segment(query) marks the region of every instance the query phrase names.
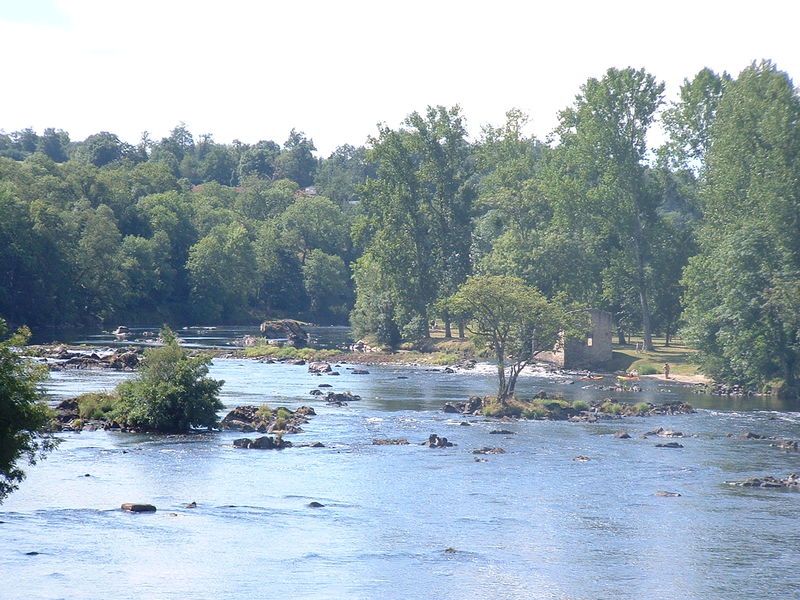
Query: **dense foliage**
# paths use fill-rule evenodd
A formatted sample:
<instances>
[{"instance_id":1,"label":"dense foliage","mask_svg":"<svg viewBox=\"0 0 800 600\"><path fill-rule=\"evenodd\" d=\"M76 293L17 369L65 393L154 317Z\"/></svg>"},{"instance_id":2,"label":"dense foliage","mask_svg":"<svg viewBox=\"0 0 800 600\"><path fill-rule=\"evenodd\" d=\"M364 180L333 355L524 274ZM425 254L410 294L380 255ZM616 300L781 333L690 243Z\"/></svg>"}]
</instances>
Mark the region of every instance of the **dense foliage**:
<instances>
[{"instance_id":1,"label":"dense foliage","mask_svg":"<svg viewBox=\"0 0 800 600\"><path fill-rule=\"evenodd\" d=\"M42 400L37 384L47 375L45 370L26 359L21 358L13 348L25 345L29 335L28 330L22 329L14 335L7 337L8 331L4 321L0 318L0 502L9 493L14 490L25 475L19 463L24 462L33 464L54 446L54 440L43 434L44 429L49 421L49 410Z\"/></svg>"},{"instance_id":2,"label":"dense foliage","mask_svg":"<svg viewBox=\"0 0 800 600\"><path fill-rule=\"evenodd\" d=\"M208 134L197 139L181 124L160 142L145 137L133 146L106 131L74 143L63 130L0 132L0 313L12 323L39 327L81 323L252 322L265 315L290 316L331 323L351 322L356 333L389 345L425 338L435 320L463 335L467 322L444 302L472 275L514 276L549 299L559 297L613 313L620 342L640 331L647 347L657 333L669 340L683 327L699 350L704 369L719 379L756 386L795 386L798 376L798 226L797 91L788 76L767 62L749 66L737 78L705 69L684 82L676 102L665 103L664 86L643 69L611 69L581 85L573 104L559 113L559 125L546 142L525 134L527 116L513 109L500 126L486 126L476 140L470 140L461 108L432 107L409 115L397 129L383 124L364 147L342 146L325 159L314 158L314 142L294 129L283 144L272 142L218 144ZM660 121L668 137L659 149L648 145L650 130Z\"/></svg>"},{"instance_id":3,"label":"dense foliage","mask_svg":"<svg viewBox=\"0 0 800 600\"><path fill-rule=\"evenodd\" d=\"M111 418L129 427L150 431L173 433L183 433L195 428L212 428L218 423L217 412L224 407L217 395L224 381L207 378L211 357L202 355L193 358L178 344L177 336L167 326L160 332L165 345L147 350L143 364L135 378L124 382L117 387L117 396Z\"/></svg>"}]
</instances>

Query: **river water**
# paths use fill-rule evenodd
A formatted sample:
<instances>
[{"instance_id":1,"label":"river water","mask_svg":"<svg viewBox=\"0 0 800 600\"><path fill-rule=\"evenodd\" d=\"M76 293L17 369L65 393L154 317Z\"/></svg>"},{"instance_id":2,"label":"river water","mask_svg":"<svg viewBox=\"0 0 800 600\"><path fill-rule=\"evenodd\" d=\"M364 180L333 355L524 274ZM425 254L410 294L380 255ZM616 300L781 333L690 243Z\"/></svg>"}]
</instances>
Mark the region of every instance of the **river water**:
<instances>
[{"instance_id":1,"label":"river water","mask_svg":"<svg viewBox=\"0 0 800 600\"><path fill-rule=\"evenodd\" d=\"M623 419L596 423L536 422L501 423L442 413L443 402L494 391L492 374L431 372L422 367L370 366L370 375L354 375L342 364L338 376L313 376L306 367L216 358L210 375L226 380L221 398L226 405L314 406L317 413L292 443L322 442L326 447L266 451L233 449L234 432L178 436L154 436L101 431L63 434L60 448L29 470L24 483L0 507L0 599L26 600L327 598L338 599L687 599L792 598L800 596L800 530L797 526L800 493L731 487L723 482L770 474L782 477L800 469L800 456L773 448L768 440L742 440L727 436L748 431L793 439L800 437L800 412L763 398L734 401L689 393L689 387L645 382L644 392L612 395L632 402L686 400L700 409L693 415ZM55 373L48 385L54 401L86 391L110 389L127 375L110 372L67 371ZM520 380L521 395L543 389L577 399L609 396L572 377L530 375ZM322 382L363 396L361 401L333 408L308 393ZM684 432L683 449L655 448L661 438L638 436L659 426ZM123 502L147 502L159 507L153 514L128 514L118 509ZM432 432L447 437L458 446L431 450L419 444ZM473 448L501 446L507 452L477 463ZM373 438L408 438L408 446L376 446ZM632 440L614 439L615 430L629 430ZM659 490L681 493L680 497L656 497ZM490 434L500 427L515 434ZM591 458L588 462L573 461L578 454Z\"/></svg>"}]
</instances>

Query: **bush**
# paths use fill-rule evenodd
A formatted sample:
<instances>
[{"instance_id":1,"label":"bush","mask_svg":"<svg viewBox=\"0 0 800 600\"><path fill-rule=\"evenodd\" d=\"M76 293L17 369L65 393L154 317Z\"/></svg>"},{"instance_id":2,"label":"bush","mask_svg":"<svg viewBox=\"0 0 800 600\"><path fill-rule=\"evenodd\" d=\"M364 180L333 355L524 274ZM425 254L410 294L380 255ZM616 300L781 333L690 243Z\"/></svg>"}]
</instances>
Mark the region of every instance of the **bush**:
<instances>
[{"instance_id":1,"label":"bush","mask_svg":"<svg viewBox=\"0 0 800 600\"><path fill-rule=\"evenodd\" d=\"M76 398L78 405L78 412L81 419L86 420L105 420L115 407L116 399L115 395L99 392L97 393L86 393Z\"/></svg>"},{"instance_id":2,"label":"bush","mask_svg":"<svg viewBox=\"0 0 800 600\"><path fill-rule=\"evenodd\" d=\"M648 413L651 409L651 405L646 402L640 402L633 405L632 409L635 413L640 415Z\"/></svg>"},{"instance_id":3,"label":"bush","mask_svg":"<svg viewBox=\"0 0 800 600\"><path fill-rule=\"evenodd\" d=\"M588 410L590 406L587 402L579 400L572 402L572 408L576 411L580 412Z\"/></svg>"},{"instance_id":4,"label":"bush","mask_svg":"<svg viewBox=\"0 0 800 600\"><path fill-rule=\"evenodd\" d=\"M263 421L270 422L272 415L272 410L268 404L262 404L256 411L256 416Z\"/></svg>"},{"instance_id":5,"label":"bush","mask_svg":"<svg viewBox=\"0 0 800 600\"><path fill-rule=\"evenodd\" d=\"M223 381L206 377L211 361L209 356L190 357L186 351L179 346L175 335L167 326L160 332L166 346L147 350L137 378L121 383L117 388L118 399L113 415L116 420L130 427L153 431L177 433L185 432L193 428L211 428L217 424L217 411L224 407L217 397Z\"/></svg>"},{"instance_id":6,"label":"bush","mask_svg":"<svg viewBox=\"0 0 800 600\"><path fill-rule=\"evenodd\" d=\"M534 406L522 412L521 416L526 419L537 420L546 418L550 413L545 407L541 406Z\"/></svg>"},{"instance_id":7,"label":"bush","mask_svg":"<svg viewBox=\"0 0 800 600\"><path fill-rule=\"evenodd\" d=\"M623 407L621 404L611 401L605 401L600 407L601 411L610 414L615 415L619 415L622 413Z\"/></svg>"}]
</instances>

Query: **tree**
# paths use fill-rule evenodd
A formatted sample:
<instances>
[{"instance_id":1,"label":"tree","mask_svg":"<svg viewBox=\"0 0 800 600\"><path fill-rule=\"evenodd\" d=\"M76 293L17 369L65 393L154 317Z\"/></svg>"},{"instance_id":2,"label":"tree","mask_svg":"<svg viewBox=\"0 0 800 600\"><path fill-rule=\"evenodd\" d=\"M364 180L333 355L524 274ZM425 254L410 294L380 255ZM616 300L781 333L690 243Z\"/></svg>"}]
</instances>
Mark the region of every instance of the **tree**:
<instances>
[{"instance_id":1,"label":"tree","mask_svg":"<svg viewBox=\"0 0 800 600\"><path fill-rule=\"evenodd\" d=\"M497 364L498 384L497 400L505 404L513 395L519 374L540 352L553 350L566 337L576 335L584 329L585 317L581 318L579 309L567 310L561 301L550 301L537 290L516 277L478 275L470 278L450 297L445 301L452 314L461 316L467 320L467 329L475 338L477 343L493 353Z\"/></svg>"},{"instance_id":2,"label":"tree","mask_svg":"<svg viewBox=\"0 0 800 600\"><path fill-rule=\"evenodd\" d=\"M601 80L590 78L582 87L573 107L561 112L558 131L562 143L554 154L552 182L557 190L554 199L555 218L579 235L585 232L604 237L607 244L622 251L638 293L645 349L652 350L650 291L648 285L647 270L650 257L648 244L649 230L655 219L658 194L644 164L647 149L646 134L662 101L664 83L657 83L652 75L629 67L623 70L609 69Z\"/></svg>"},{"instance_id":3,"label":"tree","mask_svg":"<svg viewBox=\"0 0 800 600\"><path fill-rule=\"evenodd\" d=\"M147 350L138 374L135 378L124 382L117 387L118 396L113 414L113 418L133 428L166 433L184 433L197 428L212 428L218 423L217 412L225 407L217 397L224 382L207 377L212 357L204 355L192 357L179 346L176 335L166 326L160 331L164 346Z\"/></svg>"},{"instance_id":4,"label":"tree","mask_svg":"<svg viewBox=\"0 0 800 600\"><path fill-rule=\"evenodd\" d=\"M280 146L275 142L261 140L254 146L243 151L238 166L238 172L240 181L250 177L256 177L267 180L271 180L275 172L275 167L277 159L280 153Z\"/></svg>"},{"instance_id":5,"label":"tree","mask_svg":"<svg viewBox=\"0 0 800 600\"><path fill-rule=\"evenodd\" d=\"M247 305L247 300L254 288L256 269L256 260L252 245L244 228L240 225L233 223L214 228L210 234L191 247L187 264L191 285L191 299L196 317L209 323L220 319L230 319Z\"/></svg>"},{"instance_id":6,"label":"tree","mask_svg":"<svg viewBox=\"0 0 800 600\"><path fill-rule=\"evenodd\" d=\"M699 360L705 372L718 380L762 388L771 387L797 397L800 373L800 203L800 98L789 77L769 61L751 65L725 88L711 131L711 144L706 157L706 180L700 192L705 216L698 234L700 253L692 258L684 274L687 332L699 351Z\"/></svg>"},{"instance_id":7,"label":"tree","mask_svg":"<svg viewBox=\"0 0 800 600\"><path fill-rule=\"evenodd\" d=\"M301 265L305 263L306 258L313 249L320 249L329 254L345 254L348 249L348 225L345 217L340 208L327 198L316 196L299 198L285 210L278 220L281 227L285 245L296 251L300 259Z\"/></svg>"},{"instance_id":8,"label":"tree","mask_svg":"<svg viewBox=\"0 0 800 600\"><path fill-rule=\"evenodd\" d=\"M662 115L663 127L669 135L669 141L659 150L662 159L666 159L672 168L689 169L696 173L701 173L711 141L711 128L716 116L718 106L726 85L732 80L726 72L720 75L705 67L690 81L686 78L680 90L680 101L672 104Z\"/></svg>"},{"instance_id":9,"label":"tree","mask_svg":"<svg viewBox=\"0 0 800 600\"><path fill-rule=\"evenodd\" d=\"M30 335L30 330L22 328L15 334L6 339L8 332L5 321L0 317L0 384L0 501L16 488L26 475L19 464L23 462L33 465L57 444L54 439L43 434L49 419L49 411L43 400L38 384L48 374L41 367L21 357L13 348L25 345Z\"/></svg>"},{"instance_id":10,"label":"tree","mask_svg":"<svg viewBox=\"0 0 800 600\"><path fill-rule=\"evenodd\" d=\"M350 286L350 275L344 262L341 257L328 254L318 249L311 251L302 267L304 285L310 304L309 308L311 318L337 322L346 322L347 315L352 305L352 292Z\"/></svg>"},{"instance_id":11,"label":"tree","mask_svg":"<svg viewBox=\"0 0 800 600\"><path fill-rule=\"evenodd\" d=\"M312 154L316 149L312 140L306 138L304 133L292 129L280 155L277 157L275 170L278 178L285 178L296 182L302 189L313 184L313 176L317 165L317 161Z\"/></svg>"}]
</instances>

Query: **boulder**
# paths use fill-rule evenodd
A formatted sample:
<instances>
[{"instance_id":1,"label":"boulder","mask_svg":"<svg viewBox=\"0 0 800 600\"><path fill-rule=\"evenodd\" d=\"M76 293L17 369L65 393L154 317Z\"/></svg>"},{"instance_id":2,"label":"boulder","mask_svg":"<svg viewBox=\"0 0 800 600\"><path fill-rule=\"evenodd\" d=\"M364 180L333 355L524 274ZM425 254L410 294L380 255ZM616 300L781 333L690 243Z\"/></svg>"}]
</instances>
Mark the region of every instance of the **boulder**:
<instances>
[{"instance_id":1,"label":"boulder","mask_svg":"<svg viewBox=\"0 0 800 600\"><path fill-rule=\"evenodd\" d=\"M343 393L328 392L325 398L326 402L332 404L346 404L352 401L357 401L361 400L361 397L352 393L348 391Z\"/></svg>"},{"instance_id":2,"label":"boulder","mask_svg":"<svg viewBox=\"0 0 800 600\"><path fill-rule=\"evenodd\" d=\"M131 351L115 352L108 360L108 366L113 369L124 370L133 370L139 365L140 359L138 353Z\"/></svg>"},{"instance_id":3,"label":"boulder","mask_svg":"<svg viewBox=\"0 0 800 600\"><path fill-rule=\"evenodd\" d=\"M797 451L799 446L798 442L793 440L786 439L782 439L777 441L770 444L771 447L775 447L784 450L793 450Z\"/></svg>"},{"instance_id":4,"label":"boulder","mask_svg":"<svg viewBox=\"0 0 800 600\"><path fill-rule=\"evenodd\" d=\"M676 442L669 442L667 443L660 443L655 445L655 447L660 448L684 448L684 446L683 445Z\"/></svg>"},{"instance_id":5,"label":"boulder","mask_svg":"<svg viewBox=\"0 0 800 600\"><path fill-rule=\"evenodd\" d=\"M685 436L682 432L673 430L663 430L656 434L660 437L675 438L680 438Z\"/></svg>"},{"instance_id":6,"label":"boulder","mask_svg":"<svg viewBox=\"0 0 800 600\"><path fill-rule=\"evenodd\" d=\"M591 460L589 457L583 455L579 455L575 457L571 460L578 462L587 462Z\"/></svg>"},{"instance_id":7,"label":"boulder","mask_svg":"<svg viewBox=\"0 0 800 600\"><path fill-rule=\"evenodd\" d=\"M268 338L276 339L277 338L286 338L288 344L298 347L305 346L308 341L308 334L302 326L300 322L289 319L280 319L282 320L263 321L260 326L260 331Z\"/></svg>"},{"instance_id":8,"label":"boulder","mask_svg":"<svg viewBox=\"0 0 800 600\"><path fill-rule=\"evenodd\" d=\"M150 504L132 503L125 503L121 505L121 509L125 511L134 513L151 512L156 512L156 507Z\"/></svg>"},{"instance_id":9,"label":"boulder","mask_svg":"<svg viewBox=\"0 0 800 600\"><path fill-rule=\"evenodd\" d=\"M331 365L326 362L317 361L313 362L308 362L308 371L311 373L330 373L332 370Z\"/></svg>"},{"instance_id":10,"label":"boulder","mask_svg":"<svg viewBox=\"0 0 800 600\"><path fill-rule=\"evenodd\" d=\"M426 442L424 442L421 444L429 448L440 448L451 447L455 445L444 437L440 437L435 434L431 434Z\"/></svg>"},{"instance_id":11,"label":"boulder","mask_svg":"<svg viewBox=\"0 0 800 600\"><path fill-rule=\"evenodd\" d=\"M372 440L372 445L408 445L409 443L406 438L376 438Z\"/></svg>"},{"instance_id":12,"label":"boulder","mask_svg":"<svg viewBox=\"0 0 800 600\"><path fill-rule=\"evenodd\" d=\"M274 438L269 436L262 436L254 439L248 438L240 438L233 441L233 446L237 448L250 449L276 449L278 450L292 446L291 442L283 440L282 438L278 436Z\"/></svg>"},{"instance_id":13,"label":"boulder","mask_svg":"<svg viewBox=\"0 0 800 600\"><path fill-rule=\"evenodd\" d=\"M515 432L504 429L500 429L498 430L492 430L488 433L490 434L509 435L513 435L517 433Z\"/></svg>"},{"instance_id":14,"label":"boulder","mask_svg":"<svg viewBox=\"0 0 800 600\"><path fill-rule=\"evenodd\" d=\"M776 478L772 476L756 477L750 478L746 480L738 482L725 482L729 485L744 487L773 488L784 488L796 490L800 490L800 474L796 473L791 473L787 478Z\"/></svg>"},{"instance_id":15,"label":"boulder","mask_svg":"<svg viewBox=\"0 0 800 600\"><path fill-rule=\"evenodd\" d=\"M480 454L484 455L489 454L501 454L505 453L505 450L499 447L483 447L476 449L472 450L472 454Z\"/></svg>"},{"instance_id":16,"label":"boulder","mask_svg":"<svg viewBox=\"0 0 800 600\"><path fill-rule=\"evenodd\" d=\"M630 439L631 437L627 431L622 431L622 430L614 433L614 437L618 439Z\"/></svg>"}]
</instances>

